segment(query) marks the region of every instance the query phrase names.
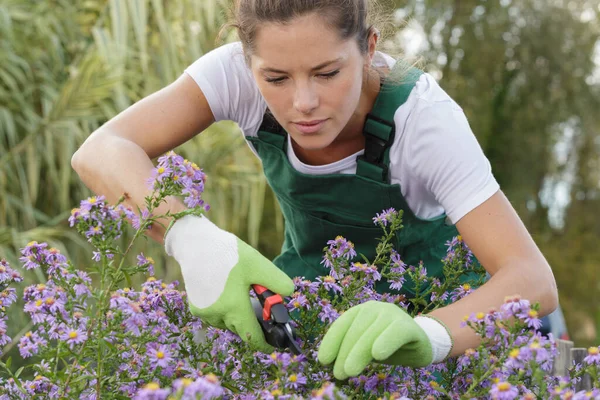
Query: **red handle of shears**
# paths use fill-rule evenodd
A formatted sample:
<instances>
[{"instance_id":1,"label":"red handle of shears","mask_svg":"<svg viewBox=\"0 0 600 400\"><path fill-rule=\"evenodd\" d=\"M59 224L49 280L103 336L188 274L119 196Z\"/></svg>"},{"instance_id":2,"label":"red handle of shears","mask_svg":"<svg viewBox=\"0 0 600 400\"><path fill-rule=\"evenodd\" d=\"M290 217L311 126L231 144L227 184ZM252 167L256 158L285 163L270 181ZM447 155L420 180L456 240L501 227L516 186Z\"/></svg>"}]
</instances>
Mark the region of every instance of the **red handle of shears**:
<instances>
[{"instance_id":1,"label":"red handle of shears","mask_svg":"<svg viewBox=\"0 0 600 400\"><path fill-rule=\"evenodd\" d=\"M271 317L271 309L275 304L282 303L283 305L283 298L278 294L272 292L266 288L260 285L254 284L252 287L258 298L260 302L263 307L263 320L268 321Z\"/></svg>"}]
</instances>

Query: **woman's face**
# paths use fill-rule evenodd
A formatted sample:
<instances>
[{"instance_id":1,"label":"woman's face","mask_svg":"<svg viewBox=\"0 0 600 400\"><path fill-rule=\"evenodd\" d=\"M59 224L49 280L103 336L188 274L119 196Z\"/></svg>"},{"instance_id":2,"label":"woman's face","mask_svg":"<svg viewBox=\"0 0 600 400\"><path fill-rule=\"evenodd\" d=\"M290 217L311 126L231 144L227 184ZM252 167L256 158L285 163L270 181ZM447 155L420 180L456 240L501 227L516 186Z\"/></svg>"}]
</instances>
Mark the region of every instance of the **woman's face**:
<instances>
[{"instance_id":1,"label":"woman's face","mask_svg":"<svg viewBox=\"0 0 600 400\"><path fill-rule=\"evenodd\" d=\"M357 109L362 92L364 66L370 64L370 56L360 54L357 42L353 39L343 41L336 32L326 26L324 19L314 14L297 18L285 25L272 23L266 24L259 29L255 41L255 50L250 59L252 72L259 88L269 108L277 120L299 146L308 150L319 150L331 145L346 126Z\"/></svg>"}]
</instances>

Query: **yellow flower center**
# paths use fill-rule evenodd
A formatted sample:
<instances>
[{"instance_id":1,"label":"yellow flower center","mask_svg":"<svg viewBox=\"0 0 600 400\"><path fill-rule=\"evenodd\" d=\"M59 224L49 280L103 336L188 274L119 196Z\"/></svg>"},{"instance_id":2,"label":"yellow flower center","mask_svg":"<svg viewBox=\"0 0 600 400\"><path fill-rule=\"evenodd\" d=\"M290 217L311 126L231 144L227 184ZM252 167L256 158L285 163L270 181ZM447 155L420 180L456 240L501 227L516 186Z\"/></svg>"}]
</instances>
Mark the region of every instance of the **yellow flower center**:
<instances>
[{"instance_id":1,"label":"yellow flower center","mask_svg":"<svg viewBox=\"0 0 600 400\"><path fill-rule=\"evenodd\" d=\"M46 287L46 285L44 284L38 284L36 288L37 288L38 291L43 291Z\"/></svg>"},{"instance_id":2,"label":"yellow flower center","mask_svg":"<svg viewBox=\"0 0 600 400\"><path fill-rule=\"evenodd\" d=\"M479 312L476 314L476 318L479 320L483 320L485 317L485 313L481 312Z\"/></svg>"},{"instance_id":3,"label":"yellow flower center","mask_svg":"<svg viewBox=\"0 0 600 400\"><path fill-rule=\"evenodd\" d=\"M47 305L51 305L55 303L55 299L52 297L48 297L50 298L47 298L45 302Z\"/></svg>"},{"instance_id":4,"label":"yellow flower center","mask_svg":"<svg viewBox=\"0 0 600 400\"><path fill-rule=\"evenodd\" d=\"M530 349L539 349L541 347L538 341L534 341L529 345Z\"/></svg>"},{"instance_id":5,"label":"yellow flower center","mask_svg":"<svg viewBox=\"0 0 600 400\"><path fill-rule=\"evenodd\" d=\"M164 352L160 351L158 351L156 355L157 358L159 359L163 359L164 357Z\"/></svg>"},{"instance_id":6,"label":"yellow flower center","mask_svg":"<svg viewBox=\"0 0 600 400\"><path fill-rule=\"evenodd\" d=\"M145 389L150 390L156 390L160 389L160 385L159 384L155 382L150 382L152 383L148 383L145 387Z\"/></svg>"},{"instance_id":7,"label":"yellow flower center","mask_svg":"<svg viewBox=\"0 0 600 400\"><path fill-rule=\"evenodd\" d=\"M282 395L282 391L278 389L275 389L271 391L271 395L275 396L279 396Z\"/></svg>"},{"instance_id":8,"label":"yellow flower center","mask_svg":"<svg viewBox=\"0 0 600 400\"><path fill-rule=\"evenodd\" d=\"M159 166L157 170L158 172L160 174L164 173L165 169L165 168L161 166L160 168Z\"/></svg>"},{"instance_id":9,"label":"yellow flower center","mask_svg":"<svg viewBox=\"0 0 600 400\"><path fill-rule=\"evenodd\" d=\"M32 336L32 332L30 331L26 333L25 336L29 338L30 337Z\"/></svg>"},{"instance_id":10,"label":"yellow flower center","mask_svg":"<svg viewBox=\"0 0 600 400\"><path fill-rule=\"evenodd\" d=\"M90 198L89 199L89 203L91 204L95 204L97 202L97 198L98 197L94 196Z\"/></svg>"},{"instance_id":11,"label":"yellow flower center","mask_svg":"<svg viewBox=\"0 0 600 400\"><path fill-rule=\"evenodd\" d=\"M183 378L182 377L181 382L184 387L187 387L192 383L194 382L189 378Z\"/></svg>"},{"instance_id":12,"label":"yellow flower center","mask_svg":"<svg viewBox=\"0 0 600 400\"><path fill-rule=\"evenodd\" d=\"M538 312L534 310L530 310L528 313L528 316L531 318L537 318L538 314Z\"/></svg>"},{"instance_id":13,"label":"yellow flower center","mask_svg":"<svg viewBox=\"0 0 600 400\"><path fill-rule=\"evenodd\" d=\"M154 277L149 277L147 280L147 282L152 282L156 281L156 278Z\"/></svg>"},{"instance_id":14,"label":"yellow flower center","mask_svg":"<svg viewBox=\"0 0 600 400\"><path fill-rule=\"evenodd\" d=\"M32 246L37 245L37 241L30 241L27 245L27 247L31 247Z\"/></svg>"},{"instance_id":15,"label":"yellow flower center","mask_svg":"<svg viewBox=\"0 0 600 400\"><path fill-rule=\"evenodd\" d=\"M212 383L217 383L218 381L218 380L217 376L212 373L210 373L205 376L205 379L211 382Z\"/></svg>"},{"instance_id":16,"label":"yellow flower center","mask_svg":"<svg viewBox=\"0 0 600 400\"><path fill-rule=\"evenodd\" d=\"M39 375L38 375L33 379L37 381L44 379L43 378L43 376Z\"/></svg>"},{"instance_id":17,"label":"yellow flower center","mask_svg":"<svg viewBox=\"0 0 600 400\"><path fill-rule=\"evenodd\" d=\"M292 382L296 382L297 380L297 375L293 374L291 376L290 374L289 381Z\"/></svg>"},{"instance_id":18,"label":"yellow flower center","mask_svg":"<svg viewBox=\"0 0 600 400\"><path fill-rule=\"evenodd\" d=\"M78 337L78 333L76 331L73 331L69 332L69 337L70 339L74 339Z\"/></svg>"},{"instance_id":19,"label":"yellow flower center","mask_svg":"<svg viewBox=\"0 0 600 400\"><path fill-rule=\"evenodd\" d=\"M502 382L498 383L497 387L499 391L509 391L511 388L511 384L507 382Z\"/></svg>"},{"instance_id":20,"label":"yellow flower center","mask_svg":"<svg viewBox=\"0 0 600 400\"><path fill-rule=\"evenodd\" d=\"M590 347L588 350L588 354L591 355L598 355L600 352L600 348L598 347Z\"/></svg>"},{"instance_id":21,"label":"yellow flower center","mask_svg":"<svg viewBox=\"0 0 600 400\"><path fill-rule=\"evenodd\" d=\"M466 283L462 285L463 290L467 291L471 289L471 286L468 284Z\"/></svg>"},{"instance_id":22,"label":"yellow flower center","mask_svg":"<svg viewBox=\"0 0 600 400\"><path fill-rule=\"evenodd\" d=\"M518 357L520 353L520 349L517 348L510 351L509 356L514 359Z\"/></svg>"},{"instance_id":23,"label":"yellow flower center","mask_svg":"<svg viewBox=\"0 0 600 400\"><path fill-rule=\"evenodd\" d=\"M43 303L44 302L40 299L38 300L37 300L35 304L36 304L37 307L40 307Z\"/></svg>"}]
</instances>

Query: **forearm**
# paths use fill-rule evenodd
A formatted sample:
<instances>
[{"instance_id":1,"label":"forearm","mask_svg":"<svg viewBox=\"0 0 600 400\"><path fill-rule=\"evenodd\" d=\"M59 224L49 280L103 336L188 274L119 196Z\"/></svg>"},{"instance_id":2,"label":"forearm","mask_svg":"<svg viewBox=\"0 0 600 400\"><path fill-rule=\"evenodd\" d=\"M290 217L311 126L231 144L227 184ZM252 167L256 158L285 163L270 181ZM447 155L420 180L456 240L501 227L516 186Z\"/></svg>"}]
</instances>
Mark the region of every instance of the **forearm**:
<instances>
[{"instance_id":1,"label":"forearm","mask_svg":"<svg viewBox=\"0 0 600 400\"><path fill-rule=\"evenodd\" d=\"M125 204L131 207L136 213L138 205L142 211L145 207L145 199L151 192L147 182L151 175L153 163L143 149L131 141L112 135L105 135L101 138L91 138L73 155L72 166L86 186L97 195L104 195L110 204L115 204L121 196L125 196ZM164 214L169 210L174 213L185 210L186 206L176 198L167 198L168 202L162 204L152 212L155 216ZM165 230L160 224L155 223L151 230L146 231L146 235L162 244ZM158 221L168 227L170 220L163 218Z\"/></svg>"},{"instance_id":2,"label":"forearm","mask_svg":"<svg viewBox=\"0 0 600 400\"><path fill-rule=\"evenodd\" d=\"M481 340L470 327L460 327L464 317L476 312L487 312L491 309L499 309L507 296L518 295L532 303L540 302L540 317L552 312L557 306L556 286L552 272L546 264L537 268L525 262L521 261L499 269L489 281L464 298L448 306L433 311L429 314L438 318L448 327L454 341L454 346L450 356L456 356L464 353L465 349L478 347Z\"/></svg>"}]
</instances>

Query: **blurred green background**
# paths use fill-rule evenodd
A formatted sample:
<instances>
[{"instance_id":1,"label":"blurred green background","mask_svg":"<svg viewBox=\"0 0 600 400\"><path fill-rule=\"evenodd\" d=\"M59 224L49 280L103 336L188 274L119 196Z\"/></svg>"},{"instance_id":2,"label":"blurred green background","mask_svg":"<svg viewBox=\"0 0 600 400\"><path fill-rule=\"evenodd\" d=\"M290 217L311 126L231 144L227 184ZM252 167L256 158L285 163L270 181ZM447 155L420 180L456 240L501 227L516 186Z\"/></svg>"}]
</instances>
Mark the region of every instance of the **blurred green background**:
<instances>
[{"instance_id":1,"label":"blurred green background","mask_svg":"<svg viewBox=\"0 0 600 400\"><path fill-rule=\"evenodd\" d=\"M424 68L438 79L441 85L464 109L499 182L554 269L571 338L580 347L600 343L600 281L597 274L600 263L600 7L597 0L381 0L390 21L380 50L422 57ZM91 248L66 223L71 209L90 194L70 167L71 156L88 135L122 109L175 80L191 62L218 45L216 37L230 3L224 0L44 0L0 0L0 256L17 268L20 249L32 240L45 241L59 249L83 270L91 261ZM218 123L176 151L200 165L209 176L206 198L212 206L211 219L223 228L231 230L269 256L277 255L282 239L282 217L257 163L234 123ZM142 240L137 244L133 256L140 252L155 258L157 275L168 280L180 279L178 265L155 242ZM15 306L10 310L9 333L16 339L30 328L26 316ZM27 272L24 285L45 280L39 272Z\"/></svg>"}]
</instances>

